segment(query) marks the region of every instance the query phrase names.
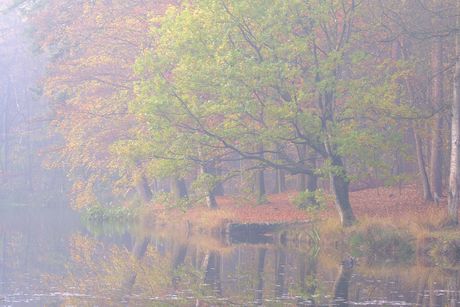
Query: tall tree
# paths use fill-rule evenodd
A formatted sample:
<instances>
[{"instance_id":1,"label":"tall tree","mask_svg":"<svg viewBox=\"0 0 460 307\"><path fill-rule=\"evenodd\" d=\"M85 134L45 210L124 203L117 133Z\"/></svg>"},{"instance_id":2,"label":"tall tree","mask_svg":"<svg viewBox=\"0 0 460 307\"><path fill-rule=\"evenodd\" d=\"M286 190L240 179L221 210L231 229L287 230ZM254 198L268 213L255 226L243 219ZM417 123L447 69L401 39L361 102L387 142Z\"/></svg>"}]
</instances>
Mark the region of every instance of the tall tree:
<instances>
[{"instance_id":1,"label":"tall tree","mask_svg":"<svg viewBox=\"0 0 460 307\"><path fill-rule=\"evenodd\" d=\"M130 139L134 137L134 130L141 129L134 117L128 110L128 102L135 98L132 83L136 78L132 68L135 58L140 52L142 45L150 43L141 40L150 25L147 18L152 15L161 14L172 1L148 2L135 0L125 1L76 1L46 0L42 9L34 11L31 21L34 26L34 35L40 49L50 54L51 60L47 74L43 79L44 94L50 101L52 112L49 118L52 122L53 134L62 136L62 142L54 147L58 157L50 157L50 167L62 167L63 163L69 169L73 179L73 203L79 207L98 202L96 190L105 185L126 188L138 185L145 193L146 175L141 160L135 160L129 155L122 155L123 149L116 153L113 146L121 139Z\"/></svg>"},{"instance_id":2,"label":"tall tree","mask_svg":"<svg viewBox=\"0 0 460 307\"><path fill-rule=\"evenodd\" d=\"M432 95L433 104L437 111L434 124L433 131L431 149L431 180L432 194L439 196L442 196L442 156L443 142L442 138L443 120L442 107L443 109L443 40L441 36L438 36L433 39L433 48L431 56L431 60L433 77ZM437 21L435 25L440 24Z\"/></svg>"},{"instance_id":3,"label":"tall tree","mask_svg":"<svg viewBox=\"0 0 460 307\"><path fill-rule=\"evenodd\" d=\"M134 146L145 155L159 158L153 161L157 168L186 169L207 161L231 161L236 153L240 158L255 161L256 169L273 168L293 173L328 177L335 204L343 225L350 225L355 220L348 196L349 179L342 155L356 154L358 148L364 150L369 142L385 150L397 148L399 140L391 129L381 131L383 114L404 111L405 105L395 106L392 96L398 88L391 83L391 73L383 64L375 69L380 72L373 78L369 78L363 71L374 60L366 55L361 44L353 34L360 20L359 7L354 1L273 1L261 1L256 7L248 1L221 1L205 0L194 2L193 6L185 5L181 10L171 9L164 19L155 19L163 25L153 29L152 36L156 43L155 48L146 49L143 56L136 64L137 71L144 79L138 86L139 98L133 108L141 120L149 122L145 133ZM307 145L325 162L321 170L304 162L303 158L293 158L288 149ZM254 151L254 144L260 144L259 149Z\"/></svg>"},{"instance_id":4,"label":"tall tree","mask_svg":"<svg viewBox=\"0 0 460 307\"><path fill-rule=\"evenodd\" d=\"M448 188L448 213L454 223L458 224L459 194L458 188L459 180L459 164L458 166L459 158L460 134L460 32L458 28L460 25L459 17L457 17L457 28L455 31L455 69L453 89L452 114L451 153L449 187ZM457 12L460 12L460 4L457 0Z\"/></svg>"}]
</instances>

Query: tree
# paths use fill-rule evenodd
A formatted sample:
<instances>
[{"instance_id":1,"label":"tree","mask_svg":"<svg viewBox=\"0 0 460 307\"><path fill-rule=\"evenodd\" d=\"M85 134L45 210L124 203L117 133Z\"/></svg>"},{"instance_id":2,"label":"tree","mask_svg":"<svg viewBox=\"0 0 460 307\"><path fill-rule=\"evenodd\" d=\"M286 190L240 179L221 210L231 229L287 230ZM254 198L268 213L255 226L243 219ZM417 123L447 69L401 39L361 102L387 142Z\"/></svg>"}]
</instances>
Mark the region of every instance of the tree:
<instances>
[{"instance_id":1,"label":"tree","mask_svg":"<svg viewBox=\"0 0 460 307\"><path fill-rule=\"evenodd\" d=\"M12 201L18 203L28 201L28 197L34 192L38 192L36 186L37 182L50 183L44 175L40 167L41 159L36 156L44 143L42 132L43 122L33 119L39 117L47 110L44 101L34 101L35 91L34 83L43 71L44 57L30 57L27 43L22 35L27 25L26 20L22 19L17 9L6 10L6 3L1 3L0 8L5 10L0 19L0 52L2 56L0 63L1 70L0 77L0 179L1 184L0 189L1 197L4 202ZM50 190L45 190L40 196L45 195Z\"/></svg>"},{"instance_id":2,"label":"tree","mask_svg":"<svg viewBox=\"0 0 460 307\"><path fill-rule=\"evenodd\" d=\"M406 105L395 106L392 97L397 88L391 82L391 74L383 61L381 66L375 67L379 74L374 78L365 75L363 69L374 60L363 52L362 45L355 36L357 23L361 23L359 6L352 1L264 1L255 6L248 1L220 1L205 0L194 2L193 6L186 4L180 9L171 8L164 19L154 19L163 26L151 29L155 47L146 49L136 64L136 70L143 79L137 86L139 96L133 108L141 120L147 122L146 133L130 144L146 156L152 157L152 168L188 171L202 163L232 161L237 153L239 158L254 161L251 171L258 171L268 168L319 177L328 176L335 204L343 225L350 225L355 220L348 196L349 177L342 156L364 148L371 142L380 149L397 148L399 140L392 130L376 129L389 123L380 122L385 113L404 112ZM298 146L309 146L324 162L321 170L290 153Z\"/></svg>"},{"instance_id":3,"label":"tree","mask_svg":"<svg viewBox=\"0 0 460 307\"><path fill-rule=\"evenodd\" d=\"M52 122L51 134L61 136L62 142L54 145L55 155L50 157L49 166L53 168L65 166L72 176L73 184L72 191L74 205L81 207L101 201L109 203L110 199L101 199L97 194L103 189L118 187L118 193L136 185L144 198L148 198L149 194L146 175L141 160L130 159L131 155L123 154L123 148L117 148L116 144L120 139L133 139L137 130L142 129L128 109L128 102L135 98L132 83L136 78L132 70L135 57L139 54L143 43L141 39L149 27L148 16L162 13L165 7L174 2L168 1L153 2L137 1L71 1L49 0L44 2L43 8L32 13L33 34L41 51L49 54L51 59L47 74L42 80L44 95L49 99L52 111L49 117Z\"/></svg>"},{"instance_id":4,"label":"tree","mask_svg":"<svg viewBox=\"0 0 460 307\"><path fill-rule=\"evenodd\" d=\"M445 111L445 101L449 101L449 96L445 97L444 87L449 84L444 82L444 75L451 73L450 66L445 65L444 61L451 50L448 39L455 28L454 22L455 1L449 1L415 0L400 2L385 2L375 1L369 2L368 7L375 21L380 28L387 29L381 40L382 44L399 40L403 43L402 54L405 65L411 66L412 72L405 76L406 92L414 111L412 115L416 152L421 176L425 199L431 199L433 194L437 196L442 196L442 158L444 145L443 138ZM426 177L425 162L421 143L431 135L427 151L427 156L430 167L431 181L431 187ZM451 123L447 119L447 127ZM424 125L430 127L424 129Z\"/></svg>"},{"instance_id":5,"label":"tree","mask_svg":"<svg viewBox=\"0 0 460 307\"><path fill-rule=\"evenodd\" d=\"M460 26L459 17L457 17L457 28L455 31L455 69L453 89L452 114L451 152L450 173L448 193L448 213L454 223L458 224L459 194L458 188L459 180L459 165L460 127L460 33L458 27ZM459 5L458 1L456 5Z\"/></svg>"}]
</instances>

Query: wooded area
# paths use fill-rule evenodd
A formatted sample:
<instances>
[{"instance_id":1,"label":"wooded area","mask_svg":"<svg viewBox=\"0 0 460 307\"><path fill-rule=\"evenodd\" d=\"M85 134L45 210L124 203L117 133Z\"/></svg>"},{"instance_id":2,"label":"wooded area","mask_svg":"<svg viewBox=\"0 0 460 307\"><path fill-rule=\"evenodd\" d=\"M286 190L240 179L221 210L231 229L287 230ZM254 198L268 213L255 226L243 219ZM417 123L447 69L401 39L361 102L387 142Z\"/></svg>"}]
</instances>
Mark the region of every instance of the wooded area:
<instances>
[{"instance_id":1,"label":"wooded area","mask_svg":"<svg viewBox=\"0 0 460 307\"><path fill-rule=\"evenodd\" d=\"M297 188L303 209L325 201L325 192L330 193L343 226L356 221L349 198L350 189L399 186L408 181L417 182L425 200L436 201L447 193L449 213L454 223L458 223L458 205L460 110L460 79L459 1L410 0L406 1L350 0L257 0L198 0L182 3L178 1L104 0L22 0L9 7L8 14L2 16L2 72L0 76L1 118L1 159L2 193L38 194L49 203L68 196L75 207L133 201L147 203L160 196L161 191L172 192L176 205L182 208L204 200L210 208L217 207L215 196L225 194L251 195L260 204L268 202L266 195ZM16 37L26 29L27 43Z\"/></svg>"}]
</instances>

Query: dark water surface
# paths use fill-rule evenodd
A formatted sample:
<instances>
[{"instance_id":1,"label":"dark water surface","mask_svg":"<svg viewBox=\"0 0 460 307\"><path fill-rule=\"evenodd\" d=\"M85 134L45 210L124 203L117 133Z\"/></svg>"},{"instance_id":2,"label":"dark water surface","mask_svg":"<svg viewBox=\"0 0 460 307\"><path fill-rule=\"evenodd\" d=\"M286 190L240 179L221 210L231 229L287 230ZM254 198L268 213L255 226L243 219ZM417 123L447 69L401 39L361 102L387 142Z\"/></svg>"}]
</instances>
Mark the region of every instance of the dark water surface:
<instances>
[{"instance_id":1,"label":"dark water surface","mask_svg":"<svg viewBox=\"0 0 460 307\"><path fill-rule=\"evenodd\" d=\"M358 265L340 264L340 260L347 260L347 252L336 245L331 247L303 244L230 244L228 238L181 233L176 230L146 229L136 225L82 223L80 214L66 209L3 208L0 212L0 299L0 306L247 306L255 305L270 306L324 306L329 305L348 306L352 305L389 306L395 305L458 306L459 266L457 257L448 252L431 255L416 251L402 255L392 251L363 258Z\"/></svg>"}]
</instances>

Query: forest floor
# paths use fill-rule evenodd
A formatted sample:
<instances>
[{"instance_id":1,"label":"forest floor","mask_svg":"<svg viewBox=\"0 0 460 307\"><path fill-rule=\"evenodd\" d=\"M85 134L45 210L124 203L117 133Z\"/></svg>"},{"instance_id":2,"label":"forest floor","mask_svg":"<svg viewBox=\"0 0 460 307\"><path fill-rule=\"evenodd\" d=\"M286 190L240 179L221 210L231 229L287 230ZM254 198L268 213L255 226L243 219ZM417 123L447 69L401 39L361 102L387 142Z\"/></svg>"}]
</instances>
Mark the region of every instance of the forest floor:
<instances>
[{"instance_id":1,"label":"forest floor","mask_svg":"<svg viewBox=\"0 0 460 307\"><path fill-rule=\"evenodd\" d=\"M350 202L354 213L357 219L368 217L389 218L395 220L400 220L407 217L426 213L435 210L446 210L447 204L447 197L439 197L439 208L436 207L433 201L424 201L420 187L417 187L415 184L402 187L400 195L399 188L379 188L377 194L377 189L369 189L352 192L350 192ZM255 206L254 202L246 201L239 201L232 197L225 196L216 198L222 215L217 216L209 215L208 219L225 218L232 222L238 222L242 223L257 222L305 221L314 218L338 218L337 213L332 202L326 205L326 209L321 212L314 214L297 209L295 204L291 204L290 199L296 196L298 193L294 191L286 191L286 192L267 196L269 203ZM181 224L187 219L192 224L197 225L207 210L204 205L197 205L191 208L188 208L186 214L179 218L180 214L178 210L170 210L164 214L167 219L172 217Z\"/></svg>"}]
</instances>

